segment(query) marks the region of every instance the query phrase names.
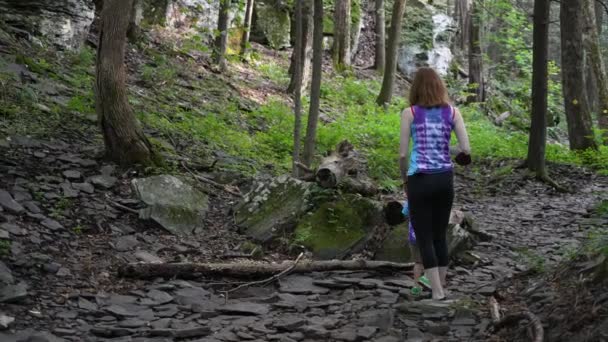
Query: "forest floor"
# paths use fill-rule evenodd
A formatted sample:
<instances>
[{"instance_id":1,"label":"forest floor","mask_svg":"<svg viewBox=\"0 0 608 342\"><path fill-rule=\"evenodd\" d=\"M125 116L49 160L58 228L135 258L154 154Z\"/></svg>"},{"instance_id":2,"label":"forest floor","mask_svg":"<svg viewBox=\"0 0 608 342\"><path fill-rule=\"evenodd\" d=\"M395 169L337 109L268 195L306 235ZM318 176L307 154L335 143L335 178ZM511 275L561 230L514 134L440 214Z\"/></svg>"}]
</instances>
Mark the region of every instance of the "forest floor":
<instances>
[{"instance_id":1,"label":"forest floor","mask_svg":"<svg viewBox=\"0 0 608 342\"><path fill-rule=\"evenodd\" d=\"M230 210L239 199L223 192L208 188L211 207L200 235L186 238L174 236L123 207L137 209L140 205L131 187L131 179L142 176L137 170L122 170L102 160L103 146L90 112L82 110L51 126L44 119L36 124L43 133L29 137L14 130L18 122L26 132L34 123L4 115L0 152L0 281L10 284L0 292L0 329L10 316L16 319L0 336L1 341L465 341L526 341L527 327L504 330L494 335L487 303L491 295L498 299L505 314L525 305L544 323L547 341L601 341L608 333L606 286L585 283L581 271L591 265L571 262L568 267L553 268L573 259L591 231L608 226L605 204L608 199L608 178L574 166L550 164L551 176L575 191L561 194L516 169L516 160L482 160L473 168L457 169L455 208L471 214L480 228L493 235L493 240L477 244L471 252L455 259L448 276L449 288L456 301L441 303L413 298L409 291L414 283L408 274L367 272L331 272L290 275L266 286L252 286L225 297L222 291L238 286L238 279L218 278L136 280L118 276L117 267L129 262L203 262L224 261L248 239L238 234ZM227 98L238 98L233 104L244 111L279 97L288 102L283 93L286 79L252 71L241 63L231 65L231 78L223 79L207 69L199 69L200 73L176 73L174 82L185 91L165 97L145 77L131 80L135 108L154 106L181 116L180 108L217 107L221 112ZM218 161L208 177L247 190L251 179L238 172L243 163L254 163L246 157L197 147L197 130L182 136L167 134L161 121L144 121L147 133L161 142L171 143L174 154L204 163ZM43 77L26 69L17 74L38 78L36 87L57 102L67 102L72 109L85 109L90 99L67 86L47 89ZM263 58L284 64L286 52L273 52L259 48ZM293 257L278 251L270 251L263 257L271 263ZM129 64L134 70L143 57L134 55ZM273 165L264 165L258 172L276 171ZM223 133L221 126L206 132L210 135ZM182 171L177 167L160 170L168 174ZM49 101L36 108L55 110Z\"/></svg>"}]
</instances>

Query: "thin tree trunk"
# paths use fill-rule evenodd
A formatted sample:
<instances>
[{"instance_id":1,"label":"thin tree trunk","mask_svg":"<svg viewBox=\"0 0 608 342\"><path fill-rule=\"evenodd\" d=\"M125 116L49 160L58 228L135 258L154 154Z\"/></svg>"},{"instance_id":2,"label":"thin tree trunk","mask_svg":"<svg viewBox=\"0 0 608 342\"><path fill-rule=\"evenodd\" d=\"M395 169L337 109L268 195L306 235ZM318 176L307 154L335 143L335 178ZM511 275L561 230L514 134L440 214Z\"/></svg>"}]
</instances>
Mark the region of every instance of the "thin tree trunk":
<instances>
[{"instance_id":1,"label":"thin tree trunk","mask_svg":"<svg viewBox=\"0 0 608 342\"><path fill-rule=\"evenodd\" d=\"M534 5L533 50L532 100L532 119L530 131L527 165L530 170L536 172L538 177L543 178L547 176L545 161L546 133L547 129L548 89L548 49L549 29L550 7L550 0L535 0Z\"/></svg>"},{"instance_id":2,"label":"thin tree trunk","mask_svg":"<svg viewBox=\"0 0 608 342\"><path fill-rule=\"evenodd\" d=\"M105 0L101 16L100 34L97 54L95 91L96 109L103 135L107 157L121 165L141 164L152 164L154 155L151 145L144 134L129 104L126 87L126 72L124 62L127 34L133 2L133 0Z\"/></svg>"},{"instance_id":3,"label":"thin tree trunk","mask_svg":"<svg viewBox=\"0 0 608 342\"><path fill-rule=\"evenodd\" d=\"M294 177L298 177L301 169L297 166L300 160L301 119L301 111L302 73L304 44L303 25L303 0L296 0L295 17L295 36L295 47L293 52L294 58L294 92L294 116L295 120L294 125L294 148L292 157L293 161L293 168L292 173Z\"/></svg>"},{"instance_id":4,"label":"thin tree trunk","mask_svg":"<svg viewBox=\"0 0 608 342\"><path fill-rule=\"evenodd\" d=\"M136 42L139 38L141 34L141 30L140 25L142 19L143 13L142 0L134 0L133 3L131 12L130 16L129 27L127 32L127 36L131 42Z\"/></svg>"},{"instance_id":5,"label":"thin tree trunk","mask_svg":"<svg viewBox=\"0 0 608 342\"><path fill-rule=\"evenodd\" d=\"M457 44L461 51L466 52L468 47L467 43L469 42L470 30L470 20L471 18L469 8L469 0L455 0L455 17L457 18L458 28Z\"/></svg>"},{"instance_id":6,"label":"thin tree trunk","mask_svg":"<svg viewBox=\"0 0 608 342\"><path fill-rule=\"evenodd\" d=\"M375 0L375 32L376 36L375 43L375 66L376 70L380 73L384 73L385 65L385 55L386 51L385 42L386 38L385 25L385 21L384 0Z\"/></svg>"},{"instance_id":7,"label":"thin tree trunk","mask_svg":"<svg viewBox=\"0 0 608 342\"><path fill-rule=\"evenodd\" d=\"M240 54L243 58L245 56L249 42L249 39L251 30L252 16L253 12L254 0L247 0L243 32L241 40L241 45Z\"/></svg>"},{"instance_id":8,"label":"thin tree trunk","mask_svg":"<svg viewBox=\"0 0 608 342\"><path fill-rule=\"evenodd\" d=\"M468 97L467 101L468 103L477 102L482 102L484 98L483 65L483 58L481 44L481 17L480 4L476 2L482 0L474 0L472 4L470 23L469 57L469 86L474 94Z\"/></svg>"},{"instance_id":9,"label":"thin tree trunk","mask_svg":"<svg viewBox=\"0 0 608 342\"><path fill-rule=\"evenodd\" d=\"M334 33L333 56L334 64L337 70L342 70L350 66L351 57L350 56L350 44L351 36L350 32L351 24L351 5L350 0L335 0L334 23Z\"/></svg>"},{"instance_id":10,"label":"thin tree trunk","mask_svg":"<svg viewBox=\"0 0 608 342\"><path fill-rule=\"evenodd\" d=\"M314 26L313 49L313 66L309 114L302 163L310 169L315 150L316 138L316 133L318 121L320 102L320 92L322 73L323 45L323 0L314 0Z\"/></svg>"},{"instance_id":11,"label":"thin tree trunk","mask_svg":"<svg viewBox=\"0 0 608 342\"><path fill-rule=\"evenodd\" d=\"M225 56L227 45L228 22L229 16L229 11L231 0L220 0L220 8L218 18L218 35L215 42L215 63L219 66L221 70L226 70L226 65Z\"/></svg>"},{"instance_id":12,"label":"thin tree trunk","mask_svg":"<svg viewBox=\"0 0 608 342\"><path fill-rule=\"evenodd\" d=\"M391 25L388 38L388 44L386 54L386 67L381 90L377 100L378 105L383 105L391 102L396 70L397 49L398 51L399 40L401 33L401 21L405 10L406 0L395 0L393 10L391 21Z\"/></svg>"},{"instance_id":13,"label":"thin tree trunk","mask_svg":"<svg viewBox=\"0 0 608 342\"><path fill-rule=\"evenodd\" d=\"M299 83L301 87L301 92L303 92L308 86L310 82L312 57L313 27L312 0L304 0L302 7L302 41L303 49L301 50L302 58L300 65L302 69L302 75ZM291 62L289 70L290 78L290 82L287 89L287 93L291 94L295 92L296 82L294 69L295 63L295 47L291 56Z\"/></svg>"},{"instance_id":14,"label":"thin tree trunk","mask_svg":"<svg viewBox=\"0 0 608 342\"><path fill-rule=\"evenodd\" d=\"M560 7L561 41L563 92L566 116L568 128L570 147L573 150L583 150L589 148L597 148L593 135L592 126L592 121L585 95L584 85L583 62L584 53L583 34L583 2L579 0L562 0Z\"/></svg>"},{"instance_id":15,"label":"thin tree trunk","mask_svg":"<svg viewBox=\"0 0 608 342\"><path fill-rule=\"evenodd\" d=\"M598 116L598 125L600 129L605 130L602 135L606 138L604 143L608 145L608 79L602 55L599 38L598 27L598 22L593 20L587 20L588 52L591 62L592 72L596 81L595 93L598 100L597 114ZM585 0L585 17L597 19L595 9L594 0Z\"/></svg>"}]
</instances>

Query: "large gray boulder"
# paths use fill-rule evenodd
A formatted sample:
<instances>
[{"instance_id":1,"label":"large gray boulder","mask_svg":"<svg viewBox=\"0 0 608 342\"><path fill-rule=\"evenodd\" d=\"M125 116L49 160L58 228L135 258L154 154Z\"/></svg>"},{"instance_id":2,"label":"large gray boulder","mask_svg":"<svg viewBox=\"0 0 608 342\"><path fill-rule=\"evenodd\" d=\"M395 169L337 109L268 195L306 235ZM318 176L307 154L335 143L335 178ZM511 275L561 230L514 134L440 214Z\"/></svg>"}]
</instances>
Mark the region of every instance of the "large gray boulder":
<instances>
[{"instance_id":1,"label":"large gray boulder","mask_svg":"<svg viewBox=\"0 0 608 342\"><path fill-rule=\"evenodd\" d=\"M132 183L133 188L139 197L148 207L141 210L140 217L144 219L151 219L155 221L171 233L178 235L194 234L200 231L204 228L204 219L208 210L208 196L187 183L176 177L169 175L160 175L146 178L134 179Z\"/></svg>"},{"instance_id":2,"label":"large gray boulder","mask_svg":"<svg viewBox=\"0 0 608 342\"><path fill-rule=\"evenodd\" d=\"M94 18L94 5L93 0L0 0L0 18L13 27L19 28L31 33L36 36L41 36L47 39L51 42L61 47L71 49L78 49L85 41Z\"/></svg>"},{"instance_id":3,"label":"large gray boulder","mask_svg":"<svg viewBox=\"0 0 608 342\"><path fill-rule=\"evenodd\" d=\"M286 175L267 181L261 181L254 185L251 192L246 195L244 199L235 209L236 222L241 232L259 242L265 243L280 235L292 232L301 216L310 209L311 205L310 199L311 191L315 184L298 180Z\"/></svg>"},{"instance_id":4,"label":"large gray boulder","mask_svg":"<svg viewBox=\"0 0 608 342\"><path fill-rule=\"evenodd\" d=\"M290 15L287 9L283 9L270 1L264 2L257 1L255 4L255 8L257 16L255 24L256 25L255 29L264 36L271 48L278 49L290 46L290 38L291 24Z\"/></svg>"}]
</instances>

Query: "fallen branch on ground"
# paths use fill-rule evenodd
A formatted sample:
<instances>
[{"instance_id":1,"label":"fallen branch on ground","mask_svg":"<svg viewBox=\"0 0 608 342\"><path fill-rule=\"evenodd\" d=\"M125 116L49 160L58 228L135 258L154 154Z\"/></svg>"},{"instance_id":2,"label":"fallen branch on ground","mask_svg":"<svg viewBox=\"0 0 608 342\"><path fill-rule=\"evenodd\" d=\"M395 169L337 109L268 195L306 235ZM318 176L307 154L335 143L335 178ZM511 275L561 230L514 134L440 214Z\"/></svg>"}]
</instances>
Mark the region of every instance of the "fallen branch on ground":
<instances>
[{"instance_id":1,"label":"fallen branch on ground","mask_svg":"<svg viewBox=\"0 0 608 342\"><path fill-rule=\"evenodd\" d=\"M269 278L263 280L250 282L240 285L232 289L226 291L222 291L225 295L225 299L227 302L229 293L235 292L243 288L255 285L259 285L261 284L265 285L273 281L275 281L288 274L296 267L302 257L303 257L304 253L300 253L291 266L277 274L276 274Z\"/></svg>"},{"instance_id":2,"label":"fallen branch on ground","mask_svg":"<svg viewBox=\"0 0 608 342\"><path fill-rule=\"evenodd\" d=\"M146 279L159 277L191 279L206 276L219 276L239 278L257 276L269 276L283 271L290 268L292 273L300 273L347 270L369 270L380 271L384 270L399 271L409 271L413 269L414 263L399 263L379 261L359 260L337 260L321 261L307 260L298 262L288 261L278 264L273 264L257 262L229 263L167 263L163 264L141 263L131 263L120 267L118 271L121 276L125 277Z\"/></svg>"},{"instance_id":3,"label":"fallen branch on ground","mask_svg":"<svg viewBox=\"0 0 608 342\"><path fill-rule=\"evenodd\" d=\"M226 192L238 197L242 197L242 194L233 190L229 189L228 186L220 184L214 181L204 177L196 174L189 169L185 164L186 163L182 162L182 166L196 179L202 182L209 184Z\"/></svg>"},{"instance_id":4,"label":"fallen branch on ground","mask_svg":"<svg viewBox=\"0 0 608 342\"><path fill-rule=\"evenodd\" d=\"M115 207L124 211L130 212L132 213L139 214L139 211L135 209L130 208L114 201L110 200L109 199L110 204Z\"/></svg>"},{"instance_id":5,"label":"fallen branch on ground","mask_svg":"<svg viewBox=\"0 0 608 342\"><path fill-rule=\"evenodd\" d=\"M497 323L500 319L500 310L499 305L495 298L496 297L491 296L489 300L491 318L493 323Z\"/></svg>"},{"instance_id":6,"label":"fallen branch on ground","mask_svg":"<svg viewBox=\"0 0 608 342\"><path fill-rule=\"evenodd\" d=\"M544 330L541 322L539 318L531 312L527 310L524 310L508 315L498 321L494 323L494 327L495 331L497 331L504 327L517 323L522 320L528 320L532 326L534 331L534 337L532 342L543 342L544 338Z\"/></svg>"}]
</instances>

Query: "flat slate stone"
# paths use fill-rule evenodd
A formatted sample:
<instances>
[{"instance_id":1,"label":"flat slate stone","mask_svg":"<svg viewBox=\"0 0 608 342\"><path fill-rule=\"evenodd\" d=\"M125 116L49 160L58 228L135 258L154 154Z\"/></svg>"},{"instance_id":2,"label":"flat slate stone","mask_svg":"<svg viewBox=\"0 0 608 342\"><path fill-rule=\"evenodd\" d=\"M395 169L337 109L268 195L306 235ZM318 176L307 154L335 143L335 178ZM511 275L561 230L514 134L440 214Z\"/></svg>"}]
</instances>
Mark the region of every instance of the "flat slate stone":
<instances>
[{"instance_id":1,"label":"flat slate stone","mask_svg":"<svg viewBox=\"0 0 608 342\"><path fill-rule=\"evenodd\" d=\"M152 289L146 295L148 298L143 299L141 302L143 305L162 305L170 302L174 300L174 299L175 298L166 292Z\"/></svg>"},{"instance_id":2,"label":"flat slate stone","mask_svg":"<svg viewBox=\"0 0 608 342\"><path fill-rule=\"evenodd\" d=\"M0 190L0 206L6 210L10 213L15 214L20 214L24 212L25 208L20 204L14 200L10 193L5 190Z\"/></svg>"},{"instance_id":3,"label":"flat slate stone","mask_svg":"<svg viewBox=\"0 0 608 342\"><path fill-rule=\"evenodd\" d=\"M0 303L14 303L19 302L24 299L27 295L27 285L23 282L15 285L8 285L4 286L0 285Z\"/></svg>"},{"instance_id":4,"label":"flat slate stone","mask_svg":"<svg viewBox=\"0 0 608 342\"><path fill-rule=\"evenodd\" d=\"M53 231L61 229L64 229L64 227L58 222L52 219L48 218L41 222L41 225Z\"/></svg>"},{"instance_id":5,"label":"flat slate stone","mask_svg":"<svg viewBox=\"0 0 608 342\"><path fill-rule=\"evenodd\" d=\"M11 223L7 222L0 225L0 228L7 231L12 234L16 236L22 236L27 235L27 231L18 225L14 223Z\"/></svg>"},{"instance_id":6,"label":"flat slate stone","mask_svg":"<svg viewBox=\"0 0 608 342\"><path fill-rule=\"evenodd\" d=\"M90 194L94 193L94 187L92 184L88 183L84 182L86 183L73 183L71 184L74 189Z\"/></svg>"},{"instance_id":7,"label":"flat slate stone","mask_svg":"<svg viewBox=\"0 0 608 342\"><path fill-rule=\"evenodd\" d=\"M1 261L0 260L0 286L2 286L1 284L12 284L14 281L11 270Z\"/></svg>"},{"instance_id":8,"label":"flat slate stone","mask_svg":"<svg viewBox=\"0 0 608 342\"><path fill-rule=\"evenodd\" d=\"M297 275L295 276L289 276L284 279L280 281L280 291L295 294L325 294L331 291L327 288L314 285L314 279L310 277Z\"/></svg>"},{"instance_id":9,"label":"flat slate stone","mask_svg":"<svg viewBox=\"0 0 608 342\"><path fill-rule=\"evenodd\" d=\"M76 170L67 170L63 172L64 177L68 178L66 179L75 180L80 179L82 176L81 172Z\"/></svg>"},{"instance_id":10,"label":"flat slate stone","mask_svg":"<svg viewBox=\"0 0 608 342\"><path fill-rule=\"evenodd\" d=\"M93 185L99 187L103 189L110 189L116 184L117 180L117 178L112 176L106 175L95 175L97 176L92 176L89 180Z\"/></svg>"},{"instance_id":11,"label":"flat slate stone","mask_svg":"<svg viewBox=\"0 0 608 342\"><path fill-rule=\"evenodd\" d=\"M232 315L266 315L269 311L269 305L265 304L260 304L248 302L242 302L240 303L230 304L223 306L219 307L217 310L222 313Z\"/></svg>"},{"instance_id":12,"label":"flat slate stone","mask_svg":"<svg viewBox=\"0 0 608 342\"><path fill-rule=\"evenodd\" d=\"M202 288L198 287L190 287L181 289L175 292L175 300L178 304L183 305L189 305L198 304L204 302L210 296L210 292Z\"/></svg>"}]
</instances>

